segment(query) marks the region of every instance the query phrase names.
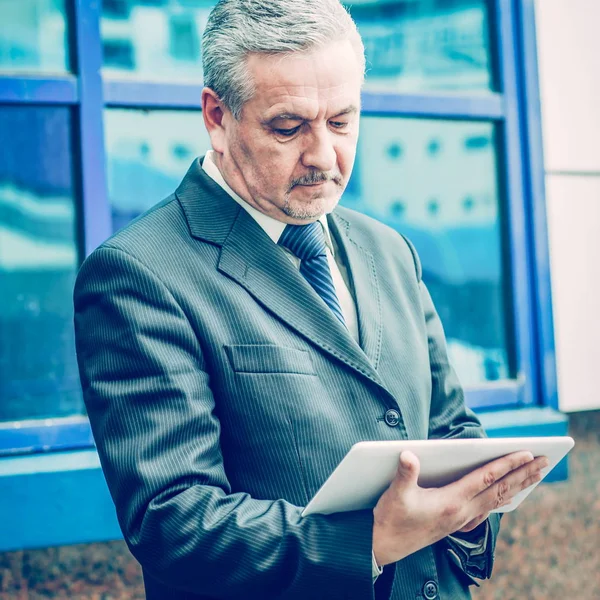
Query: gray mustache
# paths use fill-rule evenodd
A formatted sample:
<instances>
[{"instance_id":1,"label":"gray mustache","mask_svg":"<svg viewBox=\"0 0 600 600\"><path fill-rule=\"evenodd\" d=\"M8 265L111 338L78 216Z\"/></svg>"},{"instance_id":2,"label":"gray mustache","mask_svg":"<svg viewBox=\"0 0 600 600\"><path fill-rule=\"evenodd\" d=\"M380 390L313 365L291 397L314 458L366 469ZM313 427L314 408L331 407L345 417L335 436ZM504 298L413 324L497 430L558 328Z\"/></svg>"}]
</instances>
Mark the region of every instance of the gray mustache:
<instances>
[{"instance_id":1,"label":"gray mustache","mask_svg":"<svg viewBox=\"0 0 600 600\"><path fill-rule=\"evenodd\" d=\"M323 182L332 181L339 185L342 183L342 178L341 174L333 174L325 172L313 171L306 175L292 181L290 188L290 190L297 185L312 185Z\"/></svg>"}]
</instances>

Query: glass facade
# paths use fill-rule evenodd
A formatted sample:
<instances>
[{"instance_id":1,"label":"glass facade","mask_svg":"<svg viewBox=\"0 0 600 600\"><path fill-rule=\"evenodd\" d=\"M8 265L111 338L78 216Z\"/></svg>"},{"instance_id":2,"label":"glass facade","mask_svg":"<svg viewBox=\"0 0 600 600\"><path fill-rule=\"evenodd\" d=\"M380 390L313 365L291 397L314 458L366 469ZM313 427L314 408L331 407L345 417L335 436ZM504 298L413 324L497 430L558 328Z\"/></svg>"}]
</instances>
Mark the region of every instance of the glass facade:
<instances>
[{"instance_id":1,"label":"glass facade","mask_svg":"<svg viewBox=\"0 0 600 600\"><path fill-rule=\"evenodd\" d=\"M356 0L347 4L359 27L366 48L368 64L367 89L371 91L421 92L440 91L490 91L494 88L493 80L489 0ZM208 16L216 0L103 0L102 28L105 74L161 81L201 81L201 39Z\"/></svg>"},{"instance_id":2,"label":"glass facade","mask_svg":"<svg viewBox=\"0 0 600 600\"><path fill-rule=\"evenodd\" d=\"M174 192L195 157L210 148L210 141L200 112L186 111L145 111L121 109L110 109L105 112L105 132L107 159L108 191L111 207L113 231L123 227L133 218Z\"/></svg>"},{"instance_id":3,"label":"glass facade","mask_svg":"<svg viewBox=\"0 0 600 600\"><path fill-rule=\"evenodd\" d=\"M70 115L67 108L6 107L0 107L0 126L3 142L0 146L0 299L0 421L65 416L83 412L75 357L72 321L72 291L79 260L76 236L76 214L73 191L71 132Z\"/></svg>"},{"instance_id":4,"label":"glass facade","mask_svg":"<svg viewBox=\"0 0 600 600\"><path fill-rule=\"evenodd\" d=\"M81 258L79 247L89 249L174 191L194 158L211 147L201 116L197 86L201 81L201 36L215 0L0 0L0 215L0 422L84 414L79 390L72 331L72 286ZM531 264L520 270L513 249L524 255L531 244L525 178L518 165L530 159L523 151L524 119L517 85L504 86L500 75L515 72L522 79L522 66L515 62L516 4L502 0L348 0L347 4L364 39L369 64L366 84L369 112L363 116L355 170L342 203L392 226L413 241L423 262L424 276L446 329L451 359L468 391L467 400L477 407L534 403L538 391L535 349L523 342L535 328L533 285L527 279ZM54 99L54 82L70 71L70 56L77 56L83 72L73 74L72 94L62 92ZM96 79L101 56L103 84Z\"/></svg>"},{"instance_id":5,"label":"glass facade","mask_svg":"<svg viewBox=\"0 0 600 600\"><path fill-rule=\"evenodd\" d=\"M0 0L0 71L26 73L60 73L68 70L67 31L65 12L65 0Z\"/></svg>"},{"instance_id":6,"label":"glass facade","mask_svg":"<svg viewBox=\"0 0 600 600\"><path fill-rule=\"evenodd\" d=\"M446 330L450 356L463 384L468 386L509 377L504 277L505 269L502 258L502 234L500 202L498 187L495 129L492 123L366 116L362 119L356 165L342 204L374 217L398 230L415 244L423 266L424 278Z\"/></svg>"},{"instance_id":7,"label":"glass facade","mask_svg":"<svg viewBox=\"0 0 600 600\"><path fill-rule=\"evenodd\" d=\"M104 73L111 76L132 77L155 81L191 81L198 83L202 80L201 37L211 9L216 2L212 0L103 0L101 28L104 60Z\"/></svg>"},{"instance_id":8,"label":"glass facade","mask_svg":"<svg viewBox=\"0 0 600 600\"><path fill-rule=\"evenodd\" d=\"M463 91L474 92L484 92L492 90L494 86L492 62L490 17L492 13L489 0L362 0L349 3L350 10L359 27L366 49L368 72L366 89L373 91L414 92Z\"/></svg>"}]
</instances>

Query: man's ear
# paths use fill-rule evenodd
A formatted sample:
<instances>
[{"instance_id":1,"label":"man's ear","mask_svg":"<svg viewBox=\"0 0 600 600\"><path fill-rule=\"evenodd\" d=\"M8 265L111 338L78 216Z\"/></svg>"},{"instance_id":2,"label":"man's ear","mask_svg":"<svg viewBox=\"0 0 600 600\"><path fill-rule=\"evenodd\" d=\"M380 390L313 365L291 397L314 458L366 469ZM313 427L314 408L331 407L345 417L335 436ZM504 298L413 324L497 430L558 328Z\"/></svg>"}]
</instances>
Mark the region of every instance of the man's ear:
<instances>
[{"instance_id":1,"label":"man's ear","mask_svg":"<svg viewBox=\"0 0 600 600\"><path fill-rule=\"evenodd\" d=\"M228 110L218 96L212 89L205 87L202 92L201 102L202 106L202 112L205 125L210 137L212 146L215 151L222 154L225 150L226 144L224 121L225 114Z\"/></svg>"}]
</instances>

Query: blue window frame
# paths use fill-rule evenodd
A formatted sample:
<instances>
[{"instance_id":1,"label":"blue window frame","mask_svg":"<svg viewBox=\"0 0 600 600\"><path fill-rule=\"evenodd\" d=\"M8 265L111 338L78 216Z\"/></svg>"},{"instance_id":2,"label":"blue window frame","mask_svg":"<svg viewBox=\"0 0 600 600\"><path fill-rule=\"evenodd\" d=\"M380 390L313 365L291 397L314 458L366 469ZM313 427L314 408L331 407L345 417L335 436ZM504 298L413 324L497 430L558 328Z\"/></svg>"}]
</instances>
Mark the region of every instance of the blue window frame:
<instances>
[{"instance_id":1,"label":"blue window frame","mask_svg":"<svg viewBox=\"0 0 600 600\"><path fill-rule=\"evenodd\" d=\"M556 391L543 176L533 0L487 0L485 7L492 34L477 53L489 68L490 78L482 77L481 70L464 69L469 82L458 92L412 82L397 89L366 87L363 97L363 113L367 118L380 117L487 123L493 125L498 162L498 185L503 201L503 252L508 293L505 298L511 358L510 378L466 386L467 404L478 410L546 405L556 407ZM88 254L113 232L113 216L106 176L108 161L105 145L106 114L112 109L167 110L171 111L200 110L201 83L176 80L161 82L115 76L110 69L103 73L103 56L117 62L122 55L102 38L102 3L83 0L66 0L71 72L59 75L7 73L0 72L0 107L7 105L69 107L73 116L73 169L78 206L82 256ZM0 423L0 455L91 447L93 442L85 415L60 418ZM185 28L187 42L175 51L180 60L187 62L198 47L193 22L174 22L175 29ZM386 73L397 66L383 60L379 71ZM390 43L404 43L401 31ZM445 0L440 5L453 6L461 2ZM485 0L471 0L471 6L481 5ZM427 73L436 72L434 63ZM111 14L112 19L127 17ZM395 4L386 0L381 5Z\"/></svg>"}]
</instances>

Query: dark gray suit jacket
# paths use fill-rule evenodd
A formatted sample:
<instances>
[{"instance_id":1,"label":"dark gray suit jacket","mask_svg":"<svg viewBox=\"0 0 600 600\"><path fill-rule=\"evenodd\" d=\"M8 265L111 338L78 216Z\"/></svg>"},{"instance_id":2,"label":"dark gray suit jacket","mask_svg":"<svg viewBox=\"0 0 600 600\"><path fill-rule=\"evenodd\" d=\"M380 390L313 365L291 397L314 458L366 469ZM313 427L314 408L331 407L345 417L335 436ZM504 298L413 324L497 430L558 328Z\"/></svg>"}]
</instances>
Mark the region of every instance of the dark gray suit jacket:
<instances>
[{"instance_id":1,"label":"dark gray suit jacket","mask_svg":"<svg viewBox=\"0 0 600 600\"><path fill-rule=\"evenodd\" d=\"M426 582L434 582L442 598L469 598L469 559L459 568L449 559L447 539L386 568L374 588L371 576L372 511L300 518L300 511L356 441L472 437L484 435L476 416L464 406L463 392L448 362L443 330L421 277L420 264L412 246L393 230L351 210L337 208L328 220L350 274L359 319L360 346L257 223L202 171L200 161L195 161L176 193L108 240L84 262L75 288L76 340L84 397L101 461L125 539L143 568L148 599L250 598L317 599L420 598ZM498 520L493 518L484 563L483 576L490 574ZM383 416L391 408L401 414L397 426L389 426Z\"/></svg>"}]
</instances>

